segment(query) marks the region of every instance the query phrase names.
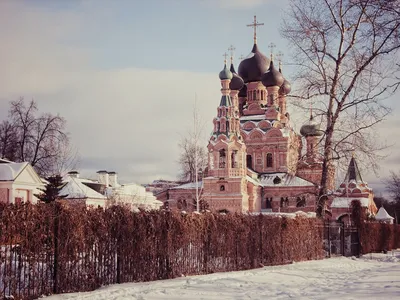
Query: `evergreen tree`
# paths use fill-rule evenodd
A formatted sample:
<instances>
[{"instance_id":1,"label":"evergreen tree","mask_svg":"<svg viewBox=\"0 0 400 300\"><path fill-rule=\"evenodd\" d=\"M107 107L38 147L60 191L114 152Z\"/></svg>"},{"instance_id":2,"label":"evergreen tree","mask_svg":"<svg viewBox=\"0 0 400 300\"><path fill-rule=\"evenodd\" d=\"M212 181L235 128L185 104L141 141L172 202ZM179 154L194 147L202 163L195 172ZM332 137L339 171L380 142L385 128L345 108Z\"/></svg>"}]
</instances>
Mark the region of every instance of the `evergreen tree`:
<instances>
[{"instance_id":1,"label":"evergreen tree","mask_svg":"<svg viewBox=\"0 0 400 300\"><path fill-rule=\"evenodd\" d=\"M59 175L55 175L47 178L46 179L48 182L45 187L44 189L41 189L42 193L40 194L35 194L35 195L39 200L44 202L46 203L50 203L58 199L61 199L66 197L69 195L59 195L59 193L63 186L62 177Z\"/></svg>"}]
</instances>

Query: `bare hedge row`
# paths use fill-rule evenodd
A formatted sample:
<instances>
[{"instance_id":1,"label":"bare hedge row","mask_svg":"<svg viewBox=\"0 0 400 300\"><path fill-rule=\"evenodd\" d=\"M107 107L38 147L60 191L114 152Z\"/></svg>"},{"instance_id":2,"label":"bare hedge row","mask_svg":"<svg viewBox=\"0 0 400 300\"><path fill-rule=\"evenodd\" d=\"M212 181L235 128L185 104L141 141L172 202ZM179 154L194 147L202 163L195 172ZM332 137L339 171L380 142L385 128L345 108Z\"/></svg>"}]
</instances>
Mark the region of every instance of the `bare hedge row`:
<instances>
[{"instance_id":1,"label":"bare hedge row","mask_svg":"<svg viewBox=\"0 0 400 300\"><path fill-rule=\"evenodd\" d=\"M57 293L93 290L103 285L115 283L158 280L187 275L250 269L266 265L284 264L289 262L322 258L322 228L319 220L304 218L288 219L263 216L206 214L179 214L163 211L133 213L125 208L116 206L108 209L87 209L83 207L70 207L56 203L33 205L0 205L0 289L3 295L12 295L17 299L32 299L38 296Z\"/></svg>"},{"instance_id":2,"label":"bare hedge row","mask_svg":"<svg viewBox=\"0 0 400 300\"><path fill-rule=\"evenodd\" d=\"M400 248L400 225L396 224L373 223L365 222L360 224L358 229L359 233L361 254L365 254L373 252L381 252L387 250L387 251Z\"/></svg>"}]
</instances>

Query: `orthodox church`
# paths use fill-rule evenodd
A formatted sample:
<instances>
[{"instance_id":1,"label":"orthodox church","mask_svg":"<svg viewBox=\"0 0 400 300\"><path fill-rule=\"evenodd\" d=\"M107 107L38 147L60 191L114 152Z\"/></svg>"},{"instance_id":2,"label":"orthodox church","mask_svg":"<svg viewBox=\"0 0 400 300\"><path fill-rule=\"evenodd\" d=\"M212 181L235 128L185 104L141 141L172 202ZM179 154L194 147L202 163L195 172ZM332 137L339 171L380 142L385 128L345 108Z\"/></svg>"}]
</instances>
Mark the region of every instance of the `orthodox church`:
<instances>
[{"instance_id":1,"label":"orthodox church","mask_svg":"<svg viewBox=\"0 0 400 300\"><path fill-rule=\"evenodd\" d=\"M237 73L231 56L230 67L225 63L219 75L221 86L221 97L213 123L213 130L208 145L208 165L206 173L197 187L201 192L201 197L211 211L228 212L294 212L299 211L314 212L318 193L318 186L321 180L323 160L318 151L319 140L323 133L311 114L310 119L300 128L300 134L296 133L291 124L286 97L291 91L291 84L285 79L280 62L276 68L272 53L270 59L261 52L257 43L256 29L259 24L254 17L254 23L250 25L254 27L254 43L250 54L241 61ZM192 210L196 203L194 199L196 184L191 183L171 188L158 194L157 198L167 203L169 207L175 206L179 209ZM329 170L329 189L333 192L335 170ZM302 140L306 140L304 146Z\"/></svg>"}]
</instances>

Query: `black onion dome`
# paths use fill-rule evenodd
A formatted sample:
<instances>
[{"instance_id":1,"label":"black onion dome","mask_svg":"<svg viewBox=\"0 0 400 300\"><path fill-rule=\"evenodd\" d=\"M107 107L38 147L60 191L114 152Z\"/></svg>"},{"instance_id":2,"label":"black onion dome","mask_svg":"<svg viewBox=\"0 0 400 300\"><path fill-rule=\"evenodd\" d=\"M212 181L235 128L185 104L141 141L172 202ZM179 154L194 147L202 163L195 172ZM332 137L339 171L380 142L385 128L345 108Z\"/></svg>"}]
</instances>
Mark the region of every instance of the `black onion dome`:
<instances>
[{"instance_id":1,"label":"black onion dome","mask_svg":"<svg viewBox=\"0 0 400 300\"><path fill-rule=\"evenodd\" d=\"M233 78L232 78L229 86L231 90L235 90L235 91L239 90L244 86L244 82L242 78L237 74L234 68L233 64L231 64L230 70L233 75Z\"/></svg>"},{"instance_id":2,"label":"black onion dome","mask_svg":"<svg viewBox=\"0 0 400 300\"><path fill-rule=\"evenodd\" d=\"M247 97L247 87L245 84L240 90L238 94L238 97Z\"/></svg>"},{"instance_id":3,"label":"black onion dome","mask_svg":"<svg viewBox=\"0 0 400 300\"><path fill-rule=\"evenodd\" d=\"M310 119L307 123L302 126L300 130L300 134L305 137L310 136L321 136L323 135L323 131L320 130L320 125L315 122L313 116L311 115Z\"/></svg>"},{"instance_id":4,"label":"black onion dome","mask_svg":"<svg viewBox=\"0 0 400 300\"><path fill-rule=\"evenodd\" d=\"M220 81L221 80L225 80L234 78L233 77L233 75L231 71L227 68L226 64L225 64L223 69L219 74Z\"/></svg>"},{"instance_id":5,"label":"black onion dome","mask_svg":"<svg viewBox=\"0 0 400 300\"><path fill-rule=\"evenodd\" d=\"M270 63L270 66L268 70L264 75L263 73L261 80L265 87L279 86L279 87L284 83L284 79L283 76L279 71L275 69L273 62L272 60Z\"/></svg>"},{"instance_id":6,"label":"black onion dome","mask_svg":"<svg viewBox=\"0 0 400 300\"><path fill-rule=\"evenodd\" d=\"M291 85L289 81L285 79L284 80L284 81L279 90L279 94L282 95L286 95L290 93L291 89Z\"/></svg>"},{"instance_id":7,"label":"black onion dome","mask_svg":"<svg viewBox=\"0 0 400 300\"><path fill-rule=\"evenodd\" d=\"M269 63L269 59L262 53L258 49L257 44L254 44L253 48L248 58L244 59L239 65L238 71L239 75L244 81L245 83L252 82L260 81L263 74L267 71Z\"/></svg>"}]
</instances>

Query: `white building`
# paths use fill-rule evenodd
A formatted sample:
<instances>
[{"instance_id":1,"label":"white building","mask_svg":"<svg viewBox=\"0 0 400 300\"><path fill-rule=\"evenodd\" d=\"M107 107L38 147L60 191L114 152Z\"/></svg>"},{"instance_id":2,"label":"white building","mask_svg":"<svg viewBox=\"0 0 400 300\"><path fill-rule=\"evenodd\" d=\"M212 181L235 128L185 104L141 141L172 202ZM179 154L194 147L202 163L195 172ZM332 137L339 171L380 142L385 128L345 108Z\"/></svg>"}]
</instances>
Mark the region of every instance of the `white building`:
<instances>
[{"instance_id":1,"label":"white building","mask_svg":"<svg viewBox=\"0 0 400 300\"><path fill-rule=\"evenodd\" d=\"M162 202L156 199L151 192L147 192L143 186L134 183L126 184L118 184L117 172L109 172L102 170L97 172L98 176L97 180L95 180L80 178L79 173L75 171L69 172L67 177L64 180L66 183L60 193L60 195L67 195L66 200L77 200L84 201L85 205L90 205L103 207L107 207L111 205L123 205L128 207L132 210L145 209L145 210L158 209L162 206Z\"/></svg>"},{"instance_id":2,"label":"white building","mask_svg":"<svg viewBox=\"0 0 400 300\"><path fill-rule=\"evenodd\" d=\"M16 163L4 159L0 159L0 202L7 203L19 203L26 202L37 203L38 200L35 194L40 194L41 192L40 188L44 188L45 184L33 168L28 162Z\"/></svg>"}]
</instances>

